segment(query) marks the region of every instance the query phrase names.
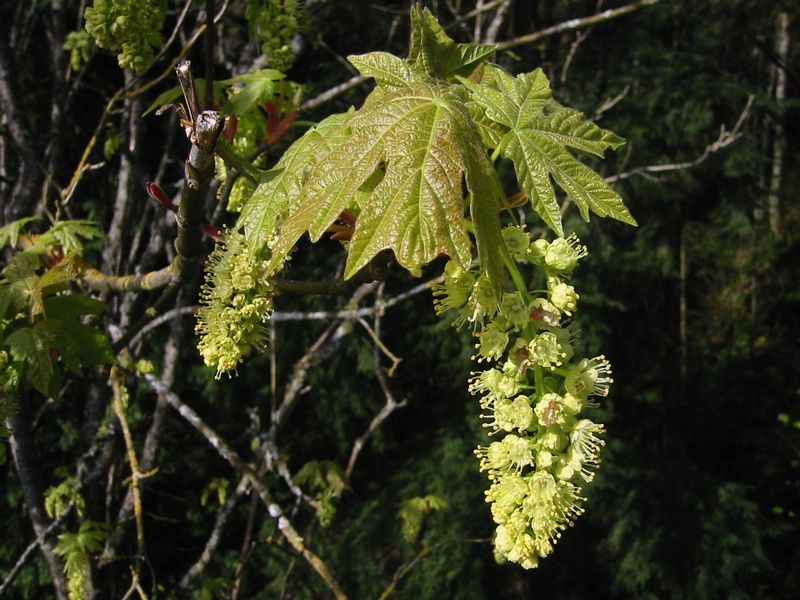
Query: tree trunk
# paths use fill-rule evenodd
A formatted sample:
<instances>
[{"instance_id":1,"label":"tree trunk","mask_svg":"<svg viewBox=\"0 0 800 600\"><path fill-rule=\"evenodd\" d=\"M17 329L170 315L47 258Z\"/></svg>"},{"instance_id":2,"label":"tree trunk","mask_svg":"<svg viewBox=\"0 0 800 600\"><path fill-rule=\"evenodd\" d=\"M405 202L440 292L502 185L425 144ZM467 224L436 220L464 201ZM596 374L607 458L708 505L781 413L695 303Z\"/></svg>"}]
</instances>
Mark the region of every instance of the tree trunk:
<instances>
[{"instance_id":1,"label":"tree trunk","mask_svg":"<svg viewBox=\"0 0 800 600\"><path fill-rule=\"evenodd\" d=\"M786 148L786 135L783 123L783 115L773 121L772 132L772 160L769 186L768 205L769 224L774 236L779 241L783 239L781 206L780 199L783 174L783 165ZM790 22L790 14L786 11L782 11L778 14L775 46L776 62L772 67L775 71L775 78L774 97L780 109L786 98L787 79L786 70L789 58L790 34L789 30Z\"/></svg>"}]
</instances>

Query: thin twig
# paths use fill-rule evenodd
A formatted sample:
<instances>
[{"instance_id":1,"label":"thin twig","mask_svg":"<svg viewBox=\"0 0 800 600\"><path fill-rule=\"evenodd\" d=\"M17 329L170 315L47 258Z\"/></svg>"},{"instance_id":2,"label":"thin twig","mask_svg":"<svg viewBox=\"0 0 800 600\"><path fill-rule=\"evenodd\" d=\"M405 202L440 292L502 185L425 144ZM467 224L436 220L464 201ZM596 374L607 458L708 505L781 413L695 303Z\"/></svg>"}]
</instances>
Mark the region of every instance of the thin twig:
<instances>
[{"instance_id":1,"label":"thin twig","mask_svg":"<svg viewBox=\"0 0 800 600\"><path fill-rule=\"evenodd\" d=\"M378 368L376 375L386 398L386 402L378 413L372 420L366 430L353 444L353 448L350 452L350 457L347 462L347 469L345 469L345 474L349 480L356 466L356 462L361 451L371 436L392 413L399 408L402 408L408 405L408 400L404 398L398 402L394 398L385 376L382 371Z\"/></svg>"},{"instance_id":2,"label":"thin twig","mask_svg":"<svg viewBox=\"0 0 800 600\"><path fill-rule=\"evenodd\" d=\"M374 359L376 376L383 392L385 399L385 404L375 417L371 421L367 429L360 437L356 439L353 445L345 472L348 481L351 477L357 460L360 453L367 441L387 418L397 409L407 406L407 398L397 402L380 365L379 347L376 342L374 350ZM375 318L375 326L376 336L380 329L380 313L376 313ZM381 289L378 295L380 297Z\"/></svg>"},{"instance_id":3,"label":"thin twig","mask_svg":"<svg viewBox=\"0 0 800 600\"><path fill-rule=\"evenodd\" d=\"M631 88L631 84L626 84L624 88L615 96L607 100L598 108L594 112L590 120L595 121L599 120L603 114L614 107L626 97Z\"/></svg>"},{"instance_id":4,"label":"thin twig","mask_svg":"<svg viewBox=\"0 0 800 600\"><path fill-rule=\"evenodd\" d=\"M505 0L500 5L491 21L486 33L483 43L490 44L494 44L500 29L506 18L511 5L511 0Z\"/></svg>"},{"instance_id":5,"label":"thin twig","mask_svg":"<svg viewBox=\"0 0 800 600\"><path fill-rule=\"evenodd\" d=\"M130 485L133 496L134 518L135 516L138 562L145 558L145 545L142 504L139 484L143 474L139 471L139 464L128 422L125 413L125 408L122 398L123 392L120 372L116 367L112 367L110 378L113 396L114 410L122 431L131 472Z\"/></svg>"},{"instance_id":6,"label":"thin twig","mask_svg":"<svg viewBox=\"0 0 800 600\"><path fill-rule=\"evenodd\" d=\"M409 574L414 567L423 560L429 557L433 551L443 546L454 543L487 544L491 542L491 538L454 538L440 541L430 546L425 545L415 557L413 560L400 566L396 571L390 583L380 596L380 600L384 600L392 595L397 590L397 586L402 579Z\"/></svg>"},{"instance_id":7,"label":"thin twig","mask_svg":"<svg viewBox=\"0 0 800 600\"><path fill-rule=\"evenodd\" d=\"M304 102L300 105L299 110L304 111L313 109L329 101L339 95L359 85L368 79L360 74L342 83L335 86Z\"/></svg>"},{"instance_id":8,"label":"thin twig","mask_svg":"<svg viewBox=\"0 0 800 600\"><path fill-rule=\"evenodd\" d=\"M219 544L225 526L236 505L241 498L250 487L250 482L246 477L242 477L239 482L233 494L228 497L217 515L214 526L201 554L196 561L187 571L181 579L178 587L183 590L188 589L192 583L206 568Z\"/></svg>"},{"instance_id":9,"label":"thin twig","mask_svg":"<svg viewBox=\"0 0 800 600\"><path fill-rule=\"evenodd\" d=\"M727 131L724 125L721 126L718 138L707 146L699 156L692 160L678 163L674 163L643 166L606 178L606 182L613 183L635 176L653 177L657 174L688 169L696 166L703 162L715 153L732 144L742 136L741 129L749 115L755 98L751 95L748 100L734 127L731 131Z\"/></svg>"},{"instance_id":10,"label":"thin twig","mask_svg":"<svg viewBox=\"0 0 800 600\"><path fill-rule=\"evenodd\" d=\"M388 358L392 361L392 365L388 371L389 375L392 376L397 367L402 360L389 350L388 348L382 341L378 335L363 318L356 319L367 332L373 341L376 347Z\"/></svg>"},{"instance_id":11,"label":"thin twig","mask_svg":"<svg viewBox=\"0 0 800 600\"><path fill-rule=\"evenodd\" d=\"M334 311L276 311L271 315L269 320L273 322L304 321L333 320L353 320L373 316L409 298L429 290L435 285L442 282L442 277L440 276L417 285L408 290L372 306ZM156 328L177 318L195 314L199 308L198 304L173 308L160 314L148 322L131 339L128 345L133 346L143 337ZM270 340L270 348L274 347L274 341Z\"/></svg>"},{"instance_id":12,"label":"thin twig","mask_svg":"<svg viewBox=\"0 0 800 600\"><path fill-rule=\"evenodd\" d=\"M31 557L42 542L60 526L70 513L74 505L74 501L71 501L58 517L54 520L43 530L35 538L25 549L0 585L0 597L2 597L3 593L9 591L9 587L13 582L19 572Z\"/></svg>"}]
</instances>

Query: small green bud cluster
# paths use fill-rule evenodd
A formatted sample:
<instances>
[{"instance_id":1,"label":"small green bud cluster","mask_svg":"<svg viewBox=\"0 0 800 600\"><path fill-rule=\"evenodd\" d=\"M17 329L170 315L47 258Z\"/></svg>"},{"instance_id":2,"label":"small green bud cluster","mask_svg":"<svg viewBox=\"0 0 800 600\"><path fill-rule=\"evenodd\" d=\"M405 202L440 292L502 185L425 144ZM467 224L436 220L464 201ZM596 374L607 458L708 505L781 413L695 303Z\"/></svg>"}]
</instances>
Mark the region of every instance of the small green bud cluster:
<instances>
[{"instance_id":1,"label":"small green bud cluster","mask_svg":"<svg viewBox=\"0 0 800 600\"><path fill-rule=\"evenodd\" d=\"M246 12L246 17L249 22L251 31L259 40L269 67L283 72L289 69L294 61L294 53L292 47L292 39L299 26L299 8L297 0L249 0Z\"/></svg>"},{"instance_id":2,"label":"small green bud cluster","mask_svg":"<svg viewBox=\"0 0 800 600\"><path fill-rule=\"evenodd\" d=\"M480 396L486 427L502 438L476 450L481 470L487 472L491 485L485 495L496 523L495 554L499 561L510 560L530 569L537 566L539 558L549 555L562 532L582 513L581 483L592 481L602 445L603 426L578 416L585 407L595 405L589 397L608 395L611 367L603 356L590 359L575 357L574 329L563 322L576 311L579 296L567 281L586 249L574 235L549 242L542 239L531 242L525 229L508 226L502 234L512 259L539 267L548 290L504 292L499 299L477 291L482 276L449 263L445 270L444 283L434 291L437 314L451 308L459 313L455 323L471 322L478 341L476 360L494 365L473 374L469 392Z\"/></svg>"},{"instance_id":3,"label":"small green bud cluster","mask_svg":"<svg viewBox=\"0 0 800 600\"><path fill-rule=\"evenodd\" d=\"M228 231L223 244L217 246L209 258L206 269L206 281L201 294L203 305L198 312L198 322L195 330L202 336L198 348L207 366L216 367L218 379L222 372L234 370L253 348L262 349L266 322L272 311L271 297L274 290L266 272L268 257L257 254L247 245L243 233Z\"/></svg>"},{"instance_id":4,"label":"small green bud cluster","mask_svg":"<svg viewBox=\"0 0 800 600\"><path fill-rule=\"evenodd\" d=\"M467 322L471 323L474 331L482 328L485 320L494 318L500 305L493 287L486 276L472 270L465 270L452 260L445 266L443 283L434 287L433 291L434 299L434 309L437 315L441 315L450 310L454 310L459 313L454 323L457 328Z\"/></svg>"},{"instance_id":5,"label":"small green bud cluster","mask_svg":"<svg viewBox=\"0 0 800 600\"><path fill-rule=\"evenodd\" d=\"M164 20L164 13L161 2L157 0L94 0L93 5L85 10L86 31L94 38L98 46L118 53L118 64L122 67L141 74L154 59L154 49L159 47L163 41L160 33Z\"/></svg>"}]
</instances>

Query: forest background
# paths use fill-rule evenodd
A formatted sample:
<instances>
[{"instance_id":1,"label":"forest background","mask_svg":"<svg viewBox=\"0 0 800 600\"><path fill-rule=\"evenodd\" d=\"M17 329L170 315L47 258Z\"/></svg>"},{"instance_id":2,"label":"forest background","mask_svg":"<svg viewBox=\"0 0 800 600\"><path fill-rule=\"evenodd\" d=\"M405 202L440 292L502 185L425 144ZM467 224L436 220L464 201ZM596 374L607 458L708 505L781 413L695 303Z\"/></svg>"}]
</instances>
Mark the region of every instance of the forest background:
<instances>
[{"instance_id":1,"label":"forest background","mask_svg":"<svg viewBox=\"0 0 800 600\"><path fill-rule=\"evenodd\" d=\"M442 274L436 261L416 280L397 267L359 298L286 294L279 296L268 351L239 368L236 378L217 380L197 355L192 316L200 282L184 286L163 318L144 327L129 346L129 364L143 358L153 363L153 376L129 374L125 428L114 415L107 368L61 379L53 393L27 389L9 422L21 457L0 466L0 595L17 598L66 597L57 534L78 531L83 521L98 523L87 574L89 595L114 598L142 594L172 597L325 597L326 583L288 546L238 465L203 435L204 426L255 468L302 535L352 597L453 598L796 598L800 593L798 518L800 511L800 306L798 68L800 17L797 3L760 0L610 1L424 1L455 40L499 43L494 60L513 73L543 68L558 100L627 139L627 145L595 166L620 193L640 225L636 229L598 218L584 224L572 206L565 213L565 231L576 231L591 250L574 277L583 303L578 319L587 353L603 351L614 363L616 386L595 414L608 430L602 468L588 491L587 511L536 571L493 562L490 540L493 528L472 448L483 440L476 399L465 391L474 339L433 314L427 283ZM286 103L265 111L262 127L275 134L293 99L300 107L298 119L261 149L261 166L271 165L310 122L361 104L369 88L343 57L381 49L404 57L408 48L408 2L306 1L293 22L264 22L291 39L291 50L268 63L246 14L248 5L281 6L282 2L168 2L156 60L140 75L119 69L115 56L69 34L83 29L86 1L45 0L0 5L0 191L4 224L29 215L41 218L30 231L44 232L57 217L98 221L106 239L85 242L84 258L106 274L144 273L165 266L174 255L175 218L147 196L146 181L156 181L171 198L180 189L188 146L174 114L144 114L160 94L176 85L173 68L180 53L192 59L198 79L210 61L217 81L269 66L286 70L286 81L268 88ZM108 307L95 323L115 339L135 322L158 294L105 291L97 295ZM292 277L322 281L342 268L338 242L328 240L297 253ZM139 454L141 513L130 498L130 445ZM207 205L217 227L236 220L210 193ZM220 13L209 45L204 45L207 5ZM147 560L138 555L134 511L142 521ZM172 407L191 405L205 422L191 423Z\"/></svg>"}]
</instances>

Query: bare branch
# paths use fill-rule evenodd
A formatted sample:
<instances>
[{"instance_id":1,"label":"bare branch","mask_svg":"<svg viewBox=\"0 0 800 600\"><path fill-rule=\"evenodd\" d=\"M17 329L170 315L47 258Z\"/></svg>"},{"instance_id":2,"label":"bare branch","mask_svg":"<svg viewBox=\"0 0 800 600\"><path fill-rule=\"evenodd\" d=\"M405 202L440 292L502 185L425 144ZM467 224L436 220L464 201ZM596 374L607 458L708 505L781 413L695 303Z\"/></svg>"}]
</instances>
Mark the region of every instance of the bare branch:
<instances>
[{"instance_id":1,"label":"bare branch","mask_svg":"<svg viewBox=\"0 0 800 600\"><path fill-rule=\"evenodd\" d=\"M345 473L348 481L351 477L360 453L368 440L380 426L396 409L405 407L408 402L405 398L398 402L395 398L381 369L379 367L375 372L385 397L385 404L372 420L367 429L360 437L355 440L350 455Z\"/></svg>"},{"instance_id":2,"label":"bare branch","mask_svg":"<svg viewBox=\"0 0 800 600\"><path fill-rule=\"evenodd\" d=\"M324 561L304 545L303 539L286 516L283 510L273 499L267 487L251 465L245 462L214 430L207 425L191 407L181 401L179 397L167 389L157 378L146 374L144 378L152 389L164 395L168 403L211 444L226 461L249 480L253 488L257 491L269 514L276 522L278 528L295 551L302 555L334 594L337 599L346 599L346 596Z\"/></svg>"},{"instance_id":3,"label":"bare branch","mask_svg":"<svg viewBox=\"0 0 800 600\"><path fill-rule=\"evenodd\" d=\"M657 4L661 0L640 0L620 7L603 11L587 17L571 19L541 30L498 43L498 50L503 50L534 42L546 37L607 21L630 13L647 6Z\"/></svg>"},{"instance_id":4,"label":"bare branch","mask_svg":"<svg viewBox=\"0 0 800 600\"><path fill-rule=\"evenodd\" d=\"M595 121L599 120L604 113L610 110L625 98L631 89L631 85L627 84L616 96L608 99L598 108L594 112L590 120Z\"/></svg>"},{"instance_id":5,"label":"bare branch","mask_svg":"<svg viewBox=\"0 0 800 600\"><path fill-rule=\"evenodd\" d=\"M300 111L314 109L341 94L366 81L368 79L362 75L358 75L325 91L318 95L302 103L299 108Z\"/></svg>"},{"instance_id":6,"label":"bare branch","mask_svg":"<svg viewBox=\"0 0 800 600\"><path fill-rule=\"evenodd\" d=\"M113 396L114 410L122 431L127 453L128 462L131 470L130 487L133 497L134 514L136 526L137 555L137 562L143 560L145 556L145 548L143 516L141 497L139 483L143 475L139 469L139 464L135 449L133 440L125 413L121 376L117 367L112 367L110 378Z\"/></svg>"},{"instance_id":7,"label":"bare branch","mask_svg":"<svg viewBox=\"0 0 800 600\"><path fill-rule=\"evenodd\" d=\"M688 169L696 166L703 162L715 153L732 144L741 137L741 128L749 115L755 98L751 95L748 99L744 108L732 130L727 131L723 124L720 128L720 133L717 139L708 145L700 155L693 160L684 162L644 166L620 173L605 179L609 183L614 183L635 176L653 177L658 174Z\"/></svg>"},{"instance_id":8,"label":"bare branch","mask_svg":"<svg viewBox=\"0 0 800 600\"><path fill-rule=\"evenodd\" d=\"M87 266L79 271L78 276L83 283L90 289L97 291L111 291L134 292L154 290L164 287L174 280L177 274L175 268L172 264L164 268L146 273L120 276L106 274L96 269Z\"/></svg>"},{"instance_id":9,"label":"bare branch","mask_svg":"<svg viewBox=\"0 0 800 600\"><path fill-rule=\"evenodd\" d=\"M396 571L390 583L380 596L380 600L384 600L389 597L395 592L400 581L411 572L416 565L430 556L436 550L444 546L455 543L474 544L489 544L492 540L489 538L455 538L451 539L446 539L430 546L425 545L411 561L400 566Z\"/></svg>"},{"instance_id":10,"label":"bare branch","mask_svg":"<svg viewBox=\"0 0 800 600\"><path fill-rule=\"evenodd\" d=\"M35 456L35 449L25 402L21 402L18 414L8 419L9 424L13 434L10 440L10 445L13 459L19 478L25 501L28 506L28 513L36 538L39 547L45 559L53 583L55 595L59 600L67 599L67 590L63 572L63 565L54 552L51 544L47 537L48 528L51 524L44 511L41 475Z\"/></svg>"},{"instance_id":11,"label":"bare branch","mask_svg":"<svg viewBox=\"0 0 800 600\"><path fill-rule=\"evenodd\" d=\"M500 5L491 21L486 33L486 35L483 41L487 44L494 44L496 40L500 28L504 22L511 7L511 0L504 0Z\"/></svg>"},{"instance_id":12,"label":"bare branch","mask_svg":"<svg viewBox=\"0 0 800 600\"><path fill-rule=\"evenodd\" d=\"M217 515L214 526L201 554L197 561L190 567L181 579L179 583L179 588L183 590L188 589L192 583L206 568L219 544L225 526L237 503L250 487L250 482L246 477L242 477L239 482L233 494L229 496Z\"/></svg>"}]
</instances>

